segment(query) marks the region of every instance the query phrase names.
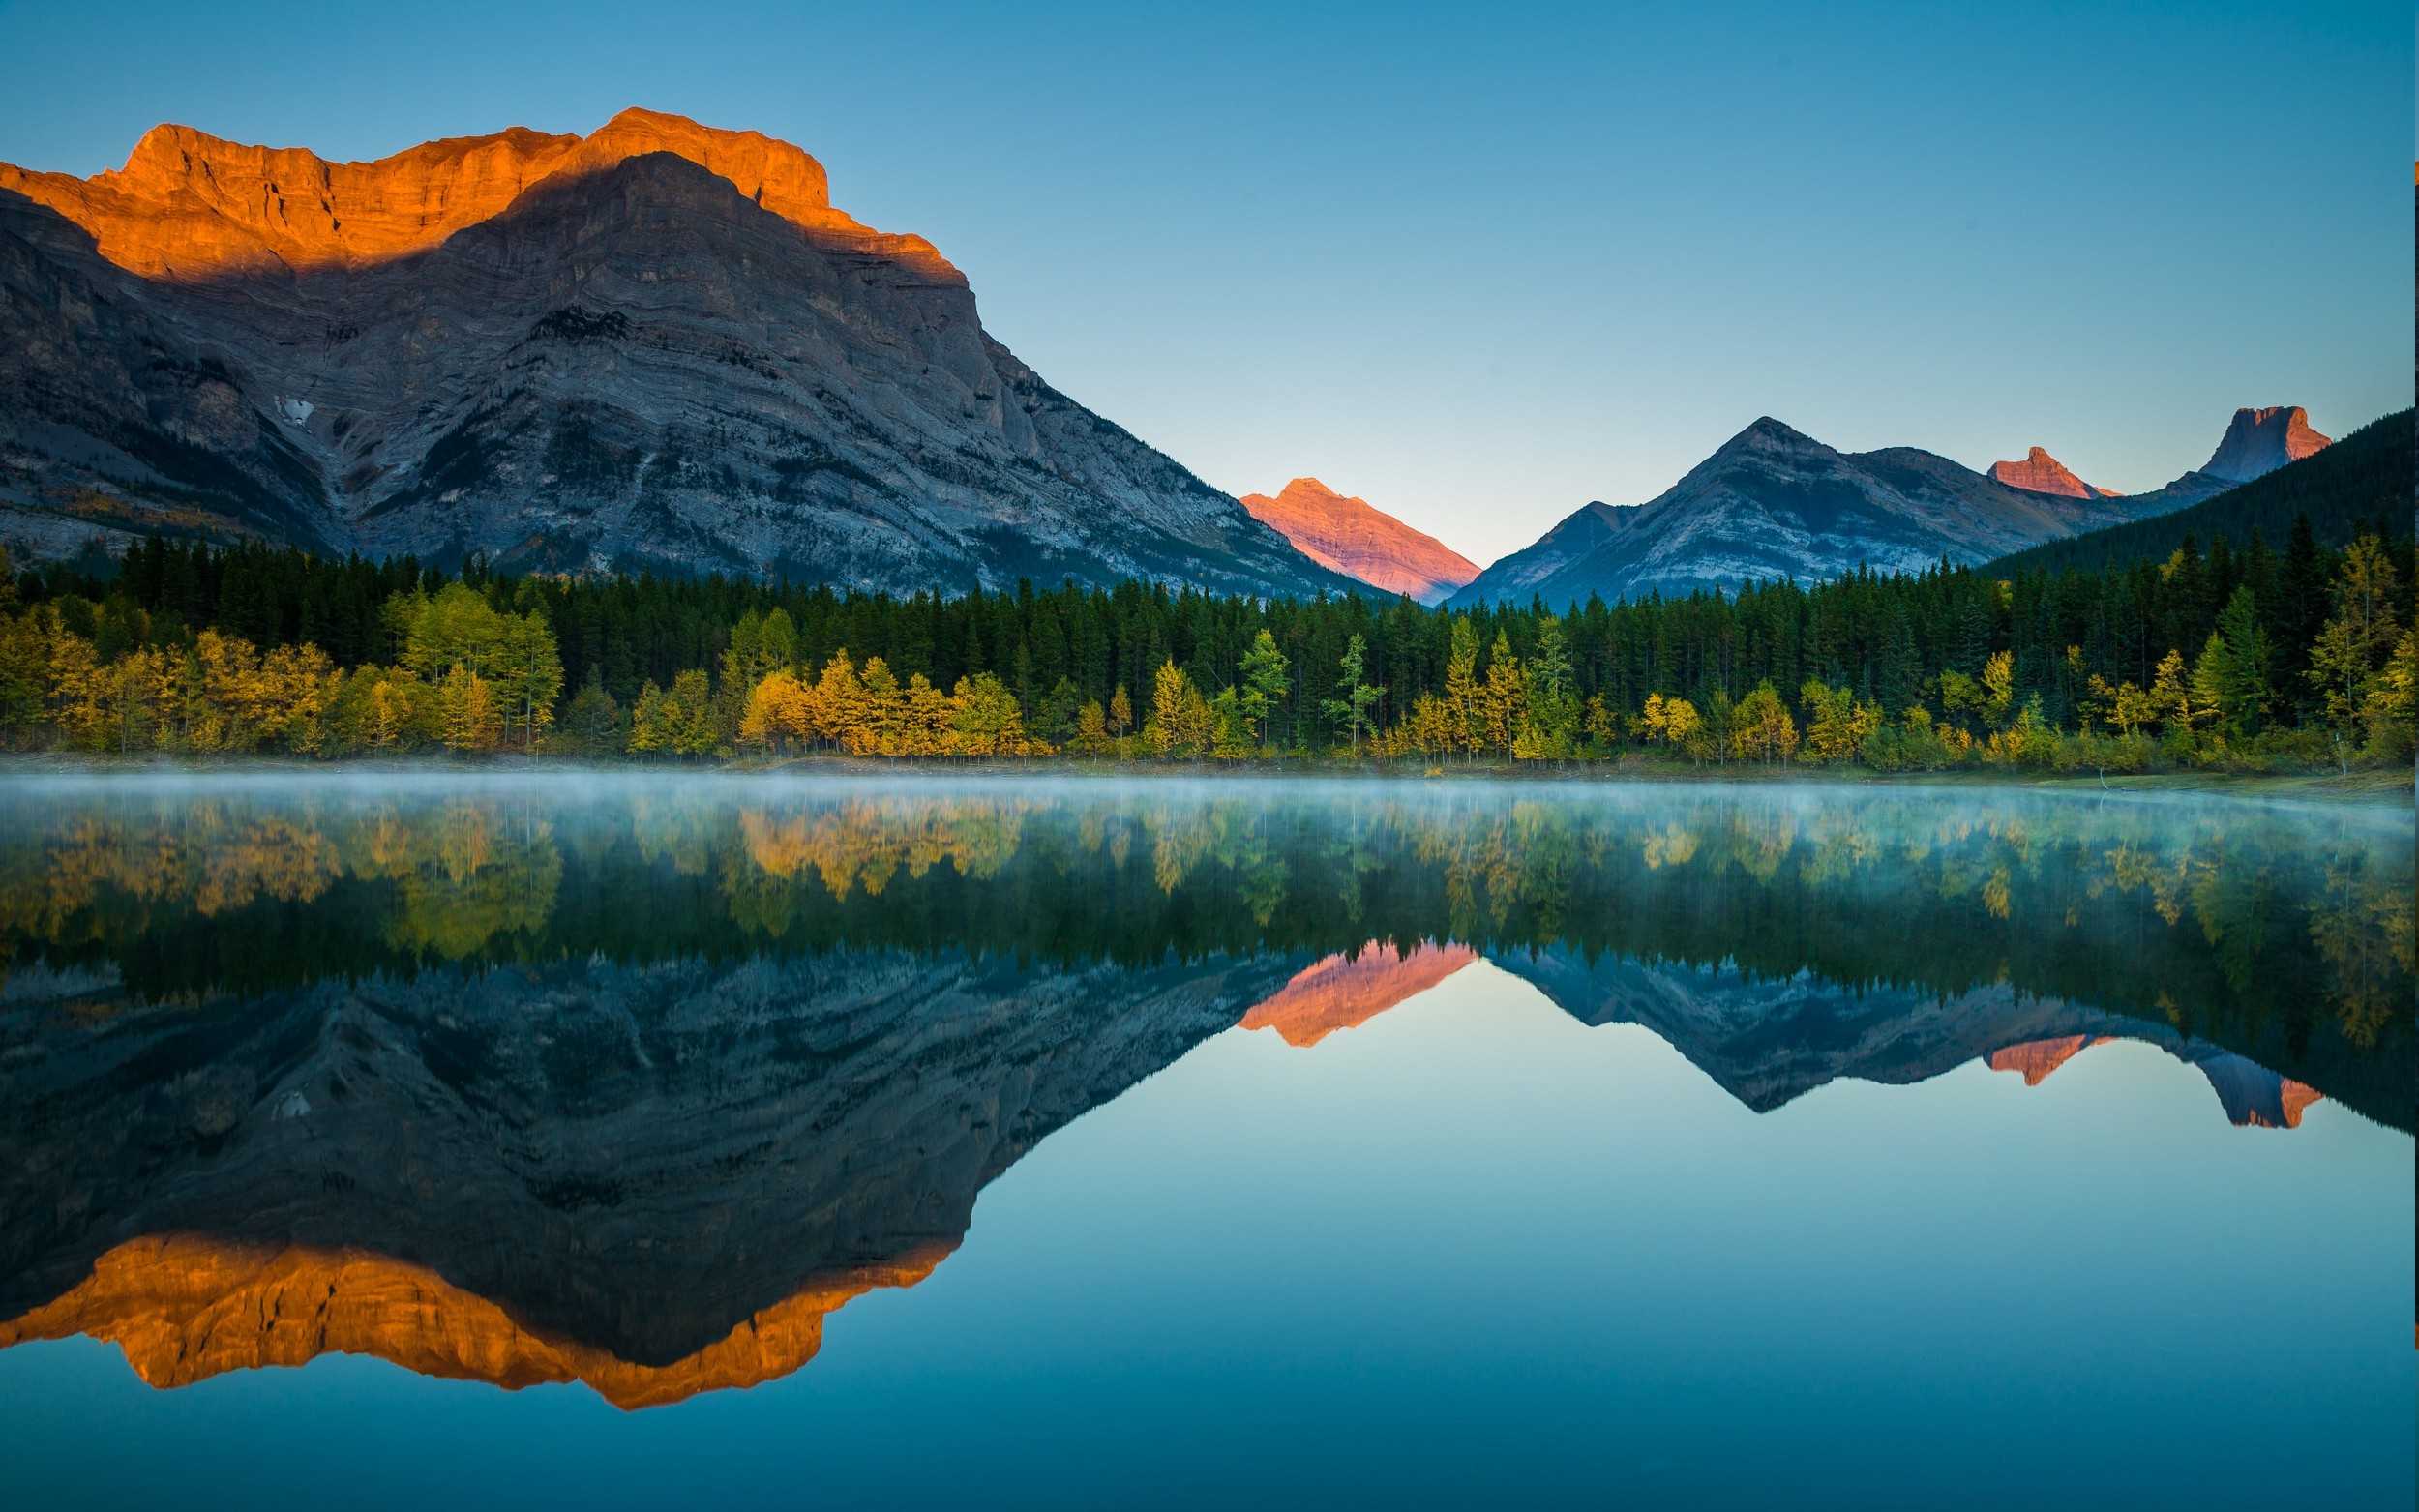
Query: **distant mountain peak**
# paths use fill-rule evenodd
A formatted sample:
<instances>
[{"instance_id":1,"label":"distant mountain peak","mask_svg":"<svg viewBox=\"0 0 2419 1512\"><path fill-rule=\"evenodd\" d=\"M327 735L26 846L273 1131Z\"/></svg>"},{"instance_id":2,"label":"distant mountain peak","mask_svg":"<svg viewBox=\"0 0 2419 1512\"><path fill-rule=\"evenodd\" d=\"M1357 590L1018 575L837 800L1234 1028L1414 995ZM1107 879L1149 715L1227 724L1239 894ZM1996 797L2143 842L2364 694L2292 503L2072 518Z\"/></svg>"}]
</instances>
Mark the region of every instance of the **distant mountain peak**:
<instances>
[{"instance_id":1,"label":"distant mountain peak","mask_svg":"<svg viewBox=\"0 0 2419 1512\"><path fill-rule=\"evenodd\" d=\"M1904 446L1846 454L1766 415L1743 429L1657 498L1619 513L1592 506L1567 519L1538 542L1499 561L1448 601L1455 608L1540 597L1556 609L1595 595L1607 601L1715 590L1735 593L1750 581L1820 580L1867 567L1876 573L1924 571L1943 560L1971 564L2030 545L2130 519L2145 507L2087 489L2072 496L2020 489L1931 453Z\"/></svg>"},{"instance_id":2,"label":"distant mountain peak","mask_svg":"<svg viewBox=\"0 0 2419 1512\"><path fill-rule=\"evenodd\" d=\"M2116 496L2111 491L2088 485L2039 445L2031 447L2025 459L2019 461L1995 461L1987 471L1989 477L2007 486L2034 492L2086 499Z\"/></svg>"},{"instance_id":3,"label":"distant mountain peak","mask_svg":"<svg viewBox=\"0 0 2419 1512\"><path fill-rule=\"evenodd\" d=\"M1435 603L1479 575L1478 566L1445 545L1359 498L1340 494L1314 477L1298 477L1275 495L1245 494L1239 500L1252 517L1281 533L1299 549L1322 565L1390 593L1400 593L1421 603Z\"/></svg>"},{"instance_id":4,"label":"distant mountain peak","mask_svg":"<svg viewBox=\"0 0 2419 1512\"><path fill-rule=\"evenodd\" d=\"M2237 409L2223 439L2200 472L2236 483L2249 482L2331 445L2331 438L2312 429L2305 409L2299 406L2274 406L2263 408Z\"/></svg>"}]
</instances>

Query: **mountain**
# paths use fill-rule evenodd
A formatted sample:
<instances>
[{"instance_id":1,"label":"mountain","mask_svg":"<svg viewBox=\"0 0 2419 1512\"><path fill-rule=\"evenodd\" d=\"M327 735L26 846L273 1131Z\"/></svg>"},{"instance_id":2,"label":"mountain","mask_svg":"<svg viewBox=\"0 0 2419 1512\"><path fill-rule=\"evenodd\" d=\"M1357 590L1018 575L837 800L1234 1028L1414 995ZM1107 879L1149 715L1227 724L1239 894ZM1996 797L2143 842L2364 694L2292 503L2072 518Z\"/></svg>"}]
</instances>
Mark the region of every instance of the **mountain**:
<instances>
[{"instance_id":1,"label":"mountain","mask_svg":"<svg viewBox=\"0 0 2419 1512\"><path fill-rule=\"evenodd\" d=\"M1995 461L1986 474L1993 480L2023 490L2085 499L2116 497L2114 492L2086 484L2040 446L2033 446L2021 461Z\"/></svg>"},{"instance_id":2,"label":"mountain","mask_svg":"<svg viewBox=\"0 0 2419 1512\"><path fill-rule=\"evenodd\" d=\"M1447 601L1457 608L1497 600L1522 601L1622 532L1638 519L1641 505L1616 506L1593 500L1558 523L1531 546L1496 560L1461 593Z\"/></svg>"},{"instance_id":3,"label":"mountain","mask_svg":"<svg viewBox=\"0 0 2419 1512\"><path fill-rule=\"evenodd\" d=\"M2085 484L2041 448L1981 475L1936 454L1906 447L1843 455L1767 416L1734 437L1669 490L1625 517L1596 503L1563 521L1537 544L1497 563L1447 602L1456 608L1538 595L1556 608L1598 593L1609 603L1659 591L1667 597L1718 588L1733 592L1749 580L1824 580L1867 567L1880 573L1921 571L1942 560L1970 565L2187 508L2328 446L2297 407L2238 410L2209 462L2150 493L2120 496Z\"/></svg>"},{"instance_id":4,"label":"mountain","mask_svg":"<svg viewBox=\"0 0 2419 1512\"><path fill-rule=\"evenodd\" d=\"M2296 405L2237 410L2217 450L2199 471L2236 484L2249 482L2326 449L2331 439L2312 430L2305 410Z\"/></svg>"},{"instance_id":5,"label":"mountain","mask_svg":"<svg viewBox=\"0 0 2419 1512\"><path fill-rule=\"evenodd\" d=\"M1253 518L1276 530L1314 561L1382 590L1432 605L1478 576L1480 569L1442 543L1358 498L1338 494L1315 478L1296 478L1276 495L1244 494L1239 500Z\"/></svg>"},{"instance_id":6,"label":"mountain","mask_svg":"<svg viewBox=\"0 0 2419 1512\"><path fill-rule=\"evenodd\" d=\"M2407 409L2376 420L2327 447L2258 478L2175 511L2025 549L1992 563L1992 572L2006 577L2021 571L2073 569L2089 572L2144 560L2164 560L2191 534L2205 548L2221 535L2241 549L2256 531L2271 548L2283 550L2297 516L2308 514L2318 545L2339 548L2350 539L2356 524L2379 520L2396 535L2408 529L2411 486L2419 457L2414 455L2413 412Z\"/></svg>"},{"instance_id":7,"label":"mountain","mask_svg":"<svg viewBox=\"0 0 2419 1512\"><path fill-rule=\"evenodd\" d=\"M56 555L151 529L455 562L476 552L513 569L712 571L905 591L1039 579L1141 578L1264 594L1344 586L1223 493L1045 382L983 330L968 280L925 240L873 231L830 206L822 165L789 143L630 109L586 138L516 131L430 143L372 163L330 163L304 150L238 146L179 126L148 133L123 169L83 180L0 165L0 538L20 552Z\"/></svg>"},{"instance_id":8,"label":"mountain","mask_svg":"<svg viewBox=\"0 0 2419 1512\"><path fill-rule=\"evenodd\" d=\"M1734 592L1748 580L1829 579L1867 565L1878 572L1919 571L1942 560L1977 562L2021 547L2129 519L2142 512L2127 500L2071 498L2012 488L1933 454L1905 447L1844 455L1771 418L1762 418L1734 437L1663 494L1631 512L1589 505L1530 548L1499 563L1448 601L1456 608L1538 595L1556 608L1599 594L1606 602L1717 588Z\"/></svg>"}]
</instances>

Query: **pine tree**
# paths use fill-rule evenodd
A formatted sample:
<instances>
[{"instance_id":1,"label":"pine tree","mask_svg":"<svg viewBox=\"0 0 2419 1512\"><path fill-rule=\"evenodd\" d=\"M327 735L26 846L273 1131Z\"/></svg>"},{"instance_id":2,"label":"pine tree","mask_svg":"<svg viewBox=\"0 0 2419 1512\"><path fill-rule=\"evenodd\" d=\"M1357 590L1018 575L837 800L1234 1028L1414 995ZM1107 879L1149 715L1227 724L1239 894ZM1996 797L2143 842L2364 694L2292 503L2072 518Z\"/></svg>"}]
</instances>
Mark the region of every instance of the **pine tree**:
<instances>
[{"instance_id":1,"label":"pine tree","mask_svg":"<svg viewBox=\"0 0 2419 1512\"><path fill-rule=\"evenodd\" d=\"M1283 655L1269 630L1259 629L1250 648L1238 664L1242 681L1237 701L1246 740L1253 745L1266 745L1269 740L1269 723L1272 710L1287 697L1291 687L1287 674L1288 659Z\"/></svg>"},{"instance_id":2,"label":"pine tree","mask_svg":"<svg viewBox=\"0 0 2419 1512\"><path fill-rule=\"evenodd\" d=\"M1384 696L1386 688L1369 686L1362 681L1364 674L1365 639L1360 634L1350 635L1345 651L1339 661L1340 675L1336 685L1342 697L1322 699L1322 710L1329 719L1343 721L1353 756L1358 760L1361 734L1376 734L1376 727L1368 712Z\"/></svg>"}]
</instances>

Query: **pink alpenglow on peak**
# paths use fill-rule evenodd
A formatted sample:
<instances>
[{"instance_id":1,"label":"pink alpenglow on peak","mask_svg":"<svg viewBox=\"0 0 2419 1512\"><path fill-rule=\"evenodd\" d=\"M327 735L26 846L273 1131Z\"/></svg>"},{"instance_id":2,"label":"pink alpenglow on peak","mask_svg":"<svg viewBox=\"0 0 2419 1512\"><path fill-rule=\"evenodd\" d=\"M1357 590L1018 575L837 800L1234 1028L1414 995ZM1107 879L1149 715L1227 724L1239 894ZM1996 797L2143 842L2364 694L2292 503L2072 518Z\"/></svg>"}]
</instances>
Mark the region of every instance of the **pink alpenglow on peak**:
<instances>
[{"instance_id":1,"label":"pink alpenglow on peak","mask_svg":"<svg viewBox=\"0 0 2419 1512\"><path fill-rule=\"evenodd\" d=\"M2330 446L2332 439L2311 428L2305 408L2298 406L2238 409L2218 448L2200 471L2237 483L2252 481Z\"/></svg>"},{"instance_id":2,"label":"pink alpenglow on peak","mask_svg":"<svg viewBox=\"0 0 2419 1512\"><path fill-rule=\"evenodd\" d=\"M1987 475L2003 485L2032 492L2085 499L2115 497L2111 491L2086 484L2040 446L2033 446L2024 460L2017 461L2002 460L1994 462Z\"/></svg>"},{"instance_id":3,"label":"pink alpenglow on peak","mask_svg":"<svg viewBox=\"0 0 2419 1512\"><path fill-rule=\"evenodd\" d=\"M1296 548L1319 563L1383 590L1432 605L1478 576L1479 568L1437 540L1407 525L1358 497L1340 495L1314 478L1296 478L1275 496L1245 494L1239 500L1253 517L1285 536Z\"/></svg>"}]
</instances>

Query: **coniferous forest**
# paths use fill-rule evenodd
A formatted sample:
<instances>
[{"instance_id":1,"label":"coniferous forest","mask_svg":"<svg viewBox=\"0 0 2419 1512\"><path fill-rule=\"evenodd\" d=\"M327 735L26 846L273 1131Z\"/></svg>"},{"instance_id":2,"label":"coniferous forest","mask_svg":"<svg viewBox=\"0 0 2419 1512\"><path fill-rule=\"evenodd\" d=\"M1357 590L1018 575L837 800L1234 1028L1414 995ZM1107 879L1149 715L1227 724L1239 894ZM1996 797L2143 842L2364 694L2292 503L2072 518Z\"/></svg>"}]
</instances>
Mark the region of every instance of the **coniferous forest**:
<instances>
[{"instance_id":1,"label":"coniferous forest","mask_svg":"<svg viewBox=\"0 0 2419 1512\"><path fill-rule=\"evenodd\" d=\"M101 570L51 567L0 579L0 736L12 749L335 756L446 751L677 758L835 752L861 756L1088 756L1238 761L1285 757L1583 761L1638 756L1688 763L1853 762L1883 770L1994 764L2061 768L2338 769L2411 758L2414 672L2412 537L2391 515L2314 529L2306 509L2275 544L2255 528L2182 536L2164 554L1967 567L1638 602L1444 611L1375 595L1266 602L1139 583L900 597L711 578L531 576L315 556L294 549L145 540Z\"/></svg>"}]
</instances>

